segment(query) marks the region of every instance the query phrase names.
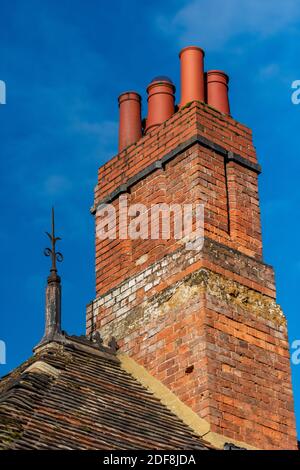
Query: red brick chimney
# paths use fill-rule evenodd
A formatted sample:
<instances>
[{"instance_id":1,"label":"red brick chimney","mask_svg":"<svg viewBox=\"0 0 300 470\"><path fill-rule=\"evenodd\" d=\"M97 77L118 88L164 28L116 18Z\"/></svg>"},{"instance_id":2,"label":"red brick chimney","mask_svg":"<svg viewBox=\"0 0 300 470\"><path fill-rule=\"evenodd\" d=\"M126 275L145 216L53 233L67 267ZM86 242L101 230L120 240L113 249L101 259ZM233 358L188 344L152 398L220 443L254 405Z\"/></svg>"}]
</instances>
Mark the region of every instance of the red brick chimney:
<instances>
[{"instance_id":1,"label":"red brick chimney","mask_svg":"<svg viewBox=\"0 0 300 470\"><path fill-rule=\"evenodd\" d=\"M181 107L173 115L172 86L167 80L159 84L167 92L166 96L155 96L159 103L150 102L156 82L149 86L149 108L147 133L139 137L138 117L133 118L133 136L128 140L122 137L121 152L100 168L94 206L96 229L102 216L99 211L107 202L117 210L117 229L127 226L120 214L120 203L142 210L156 204L204 204L204 244L200 250L188 250L183 239L151 239L147 237L148 223L143 224L141 238L120 237L109 239L96 238L96 298L87 308L87 333L99 328L104 339L115 336L122 350L142 365L196 413L208 422L211 432L228 440L264 449L293 449L297 447L286 320L276 300L273 268L263 261L259 204L257 180L260 170L252 140L252 131L229 116L226 74L217 71L207 73L208 105L204 101L203 50L191 46L181 52L182 78ZM136 144L127 148L128 142Z\"/></svg>"}]
</instances>

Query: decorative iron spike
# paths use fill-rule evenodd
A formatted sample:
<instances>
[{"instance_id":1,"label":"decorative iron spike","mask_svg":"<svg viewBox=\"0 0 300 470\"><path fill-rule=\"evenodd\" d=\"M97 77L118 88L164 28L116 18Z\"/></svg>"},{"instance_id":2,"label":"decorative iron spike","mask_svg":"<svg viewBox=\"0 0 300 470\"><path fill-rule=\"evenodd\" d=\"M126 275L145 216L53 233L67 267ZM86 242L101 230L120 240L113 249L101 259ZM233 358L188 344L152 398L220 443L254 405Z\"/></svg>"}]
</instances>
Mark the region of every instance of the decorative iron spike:
<instances>
[{"instance_id":1,"label":"decorative iron spike","mask_svg":"<svg viewBox=\"0 0 300 470\"><path fill-rule=\"evenodd\" d=\"M47 280L45 312L45 328L44 335L39 345L52 341L61 341L64 339L64 335L61 330L61 280L57 273L56 261L60 262L64 259L60 252L56 252L56 242L61 239L55 236L55 227L54 208L52 208L52 230L51 234L47 232L46 233L51 242L51 248L46 248L44 251L45 256L51 256L52 262L50 273Z\"/></svg>"},{"instance_id":2,"label":"decorative iron spike","mask_svg":"<svg viewBox=\"0 0 300 470\"><path fill-rule=\"evenodd\" d=\"M56 242L62 239L59 237L55 237L55 220L54 209L52 206L52 230L51 235L49 232L45 232L49 238L51 242L51 248L45 248L44 253L45 256L51 256L52 261L52 265L50 270L50 274L48 278L48 282L54 282L52 281L60 282L60 278L57 273L57 269L56 262L61 262L63 261L63 257L62 253L58 252L56 252Z\"/></svg>"}]
</instances>

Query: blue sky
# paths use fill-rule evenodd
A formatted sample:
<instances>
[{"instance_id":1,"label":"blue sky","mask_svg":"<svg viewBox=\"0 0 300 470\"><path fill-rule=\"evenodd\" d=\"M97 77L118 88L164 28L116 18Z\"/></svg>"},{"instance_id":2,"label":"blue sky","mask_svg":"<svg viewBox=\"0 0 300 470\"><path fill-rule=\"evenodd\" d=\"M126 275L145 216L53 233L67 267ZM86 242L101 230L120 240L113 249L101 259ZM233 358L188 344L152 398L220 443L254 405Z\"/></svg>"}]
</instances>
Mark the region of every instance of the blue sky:
<instances>
[{"instance_id":1,"label":"blue sky","mask_svg":"<svg viewBox=\"0 0 300 470\"><path fill-rule=\"evenodd\" d=\"M299 139L300 107L291 103L291 83L300 78L300 9L298 0L203 0L185 1L173 0L144 2L129 0L124 1L32 0L1 1L0 46L1 50L0 77L7 84L7 105L0 105L0 189L0 242L2 271L0 337L7 344L7 365L0 365L0 375L4 374L29 356L42 335L44 320L44 288L50 260L43 257L43 249L48 243L44 231L49 229L51 205L56 206L57 230L63 239L59 245L66 259L59 269L63 279L63 326L68 332L83 333L85 323L85 306L94 296L94 228L89 209L93 201L93 188L96 183L97 168L117 152L118 105L116 96L129 88L141 93L146 104L145 88L155 75L169 75L179 88L179 66L178 53L181 47L193 44L203 47L206 52L206 67L224 69L230 76L231 109L233 117L251 127L263 173L260 178L260 191L265 261L275 267L279 302L288 318L290 342L300 338L298 298L300 266L298 243L300 195L299 184ZM300 365L293 365L293 380L299 434L300 430Z\"/></svg>"}]
</instances>

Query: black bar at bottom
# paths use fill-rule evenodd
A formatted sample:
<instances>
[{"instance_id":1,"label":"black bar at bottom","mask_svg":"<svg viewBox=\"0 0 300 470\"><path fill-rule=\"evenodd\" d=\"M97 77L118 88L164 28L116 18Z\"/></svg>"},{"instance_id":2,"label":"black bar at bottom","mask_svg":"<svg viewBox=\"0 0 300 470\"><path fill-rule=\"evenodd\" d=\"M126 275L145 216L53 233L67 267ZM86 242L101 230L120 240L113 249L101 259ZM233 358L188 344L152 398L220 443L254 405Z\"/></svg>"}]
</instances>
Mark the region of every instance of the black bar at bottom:
<instances>
[{"instance_id":1,"label":"black bar at bottom","mask_svg":"<svg viewBox=\"0 0 300 470\"><path fill-rule=\"evenodd\" d=\"M198 451L123 451L56 451L20 451L0 451L0 468L6 469L13 468L20 468L30 463L30 468L40 468L44 466L48 467L56 464L68 466L74 464L77 468L81 465L93 465L93 469L101 468L118 467L126 469L131 469L164 467L177 469L178 468L202 468L206 465L218 464L223 466L232 465L254 466L258 463L286 469L296 467L300 467L300 451L240 451L231 450L217 451L210 450Z\"/></svg>"}]
</instances>

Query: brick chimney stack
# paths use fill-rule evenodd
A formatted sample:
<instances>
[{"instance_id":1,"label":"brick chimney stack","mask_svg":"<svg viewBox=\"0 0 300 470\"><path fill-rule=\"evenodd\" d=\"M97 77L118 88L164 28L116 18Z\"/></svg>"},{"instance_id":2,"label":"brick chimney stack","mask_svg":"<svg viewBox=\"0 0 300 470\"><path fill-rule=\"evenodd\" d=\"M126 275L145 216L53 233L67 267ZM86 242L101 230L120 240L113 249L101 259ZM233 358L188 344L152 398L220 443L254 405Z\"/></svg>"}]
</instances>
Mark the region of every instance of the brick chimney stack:
<instances>
[{"instance_id":1,"label":"brick chimney stack","mask_svg":"<svg viewBox=\"0 0 300 470\"><path fill-rule=\"evenodd\" d=\"M116 209L117 224L125 225L120 216L120 203L129 205L142 204L148 208L155 204L204 204L204 244L201 250L187 250L183 239L152 239L146 236L136 238L96 239L96 299L87 307L87 332L98 329L104 339L115 336L122 351L128 354L171 390L183 402L208 423L211 431L223 442L235 442L262 449L293 449L297 447L286 320L276 300L273 268L263 261L258 187L258 177L260 170L252 140L251 130L229 116L228 79L224 72L213 71L203 74L203 50L193 46L181 52L181 103L174 114L171 83L164 81L159 86L168 88L167 96L155 96L155 105L149 100L148 126L142 136L136 110L132 129L135 138L123 139L119 154L99 169L94 206L96 229L100 221L99 209L106 202Z\"/></svg>"}]
</instances>

